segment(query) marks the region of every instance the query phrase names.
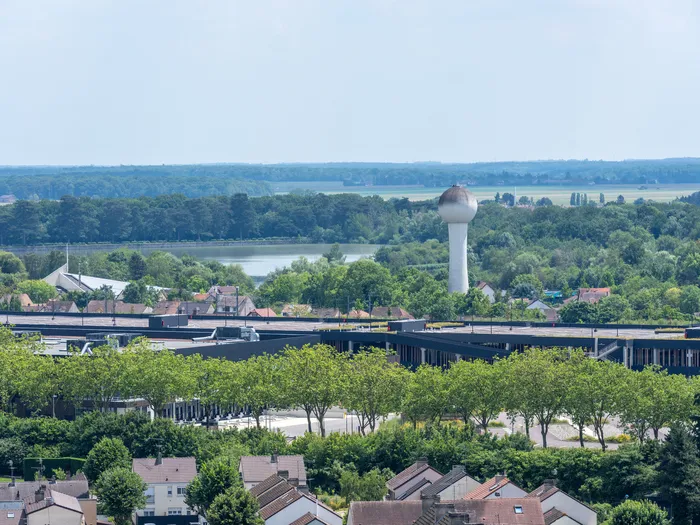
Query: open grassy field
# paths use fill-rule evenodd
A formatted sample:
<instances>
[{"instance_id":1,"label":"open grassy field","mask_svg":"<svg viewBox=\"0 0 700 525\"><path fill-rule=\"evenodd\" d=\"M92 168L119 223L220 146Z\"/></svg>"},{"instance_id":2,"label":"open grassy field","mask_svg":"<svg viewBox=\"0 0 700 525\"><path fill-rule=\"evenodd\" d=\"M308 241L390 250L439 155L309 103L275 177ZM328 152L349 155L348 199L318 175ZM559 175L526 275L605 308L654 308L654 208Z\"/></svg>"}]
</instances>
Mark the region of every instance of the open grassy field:
<instances>
[{"instance_id":1,"label":"open grassy field","mask_svg":"<svg viewBox=\"0 0 700 525\"><path fill-rule=\"evenodd\" d=\"M587 193L589 198L598 203L599 193L603 193L607 202L615 199L622 194L627 202L631 202L640 197L661 202L668 202L680 197L700 190L700 184L665 184L663 185L648 185L646 189L640 189L640 185L596 185L562 186L549 185L525 186L515 188L506 186L473 186L469 188L480 200L493 198L497 192L501 193L517 191L517 197L524 195L536 199L548 197L557 205L569 205L571 192ZM286 193L296 190L310 190L327 194L344 193L356 193L364 196L371 195L378 195L386 199L407 197L411 200L424 200L438 197L445 188L427 188L420 186L382 186L346 187L340 182L279 182L271 183L276 193Z\"/></svg>"}]
</instances>

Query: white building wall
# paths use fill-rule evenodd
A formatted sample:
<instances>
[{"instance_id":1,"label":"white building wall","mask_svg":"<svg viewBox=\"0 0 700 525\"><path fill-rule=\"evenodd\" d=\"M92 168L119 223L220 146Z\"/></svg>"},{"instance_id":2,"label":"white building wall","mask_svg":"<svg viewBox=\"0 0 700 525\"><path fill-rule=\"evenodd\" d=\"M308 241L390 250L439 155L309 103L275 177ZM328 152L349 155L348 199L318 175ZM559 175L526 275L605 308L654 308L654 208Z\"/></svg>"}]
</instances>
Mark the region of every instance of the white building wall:
<instances>
[{"instance_id":1,"label":"white building wall","mask_svg":"<svg viewBox=\"0 0 700 525\"><path fill-rule=\"evenodd\" d=\"M188 507L185 502L184 497L184 493L178 496L177 492L178 486L184 490L187 485L186 483L173 483L159 484L151 483L147 486L153 489L154 497L154 503L147 503L146 507L137 511L137 515L144 516L144 510L153 511L155 516L167 516L169 509L181 508L182 515L187 515ZM168 495L168 488L172 488L172 495ZM192 515L194 511L190 511Z\"/></svg>"},{"instance_id":2,"label":"white building wall","mask_svg":"<svg viewBox=\"0 0 700 525\"><path fill-rule=\"evenodd\" d=\"M463 499L470 492L480 486L479 482L468 476L466 476L457 482L448 487L439 493L440 501Z\"/></svg>"},{"instance_id":3,"label":"white building wall","mask_svg":"<svg viewBox=\"0 0 700 525\"><path fill-rule=\"evenodd\" d=\"M582 525L597 525L597 514L591 509L560 491L541 502L543 513L555 507L578 522ZM559 520L555 523L559 524Z\"/></svg>"},{"instance_id":4,"label":"white building wall","mask_svg":"<svg viewBox=\"0 0 700 525\"><path fill-rule=\"evenodd\" d=\"M265 525L288 525L297 519L309 512L315 515L316 507L316 503L304 497L294 502L279 512L269 518L265 521Z\"/></svg>"},{"instance_id":5,"label":"white building wall","mask_svg":"<svg viewBox=\"0 0 700 525\"><path fill-rule=\"evenodd\" d=\"M83 522L83 515L74 511L53 505L36 512L32 513L27 516L27 525L81 525Z\"/></svg>"},{"instance_id":6,"label":"white building wall","mask_svg":"<svg viewBox=\"0 0 700 525\"><path fill-rule=\"evenodd\" d=\"M518 498L526 496L527 494L526 492L510 482L502 488L485 498L486 499L511 498ZM497 493L500 496L496 496Z\"/></svg>"},{"instance_id":7,"label":"white building wall","mask_svg":"<svg viewBox=\"0 0 700 525\"><path fill-rule=\"evenodd\" d=\"M550 523L552 524L549 525L580 525L579 522L572 519L567 516L562 516L562 517Z\"/></svg>"},{"instance_id":8,"label":"white building wall","mask_svg":"<svg viewBox=\"0 0 700 525\"><path fill-rule=\"evenodd\" d=\"M333 512L319 505L318 508L318 512L313 513L321 519L321 520L329 525L342 525L343 520L340 516Z\"/></svg>"}]
</instances>

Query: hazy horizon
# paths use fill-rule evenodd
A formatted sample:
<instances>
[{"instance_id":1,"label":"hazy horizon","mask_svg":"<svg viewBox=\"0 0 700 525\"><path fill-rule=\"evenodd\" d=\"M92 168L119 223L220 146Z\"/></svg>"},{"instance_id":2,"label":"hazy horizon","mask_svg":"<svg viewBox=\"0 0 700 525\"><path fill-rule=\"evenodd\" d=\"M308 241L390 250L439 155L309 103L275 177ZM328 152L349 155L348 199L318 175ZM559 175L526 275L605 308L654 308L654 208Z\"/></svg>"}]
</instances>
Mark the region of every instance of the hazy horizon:
<instances>
[{"instance_id":1,"label":"hazy horizon","mask_svg":"<svg viewBox=\"0 0 700 525\"><path fill-rule=\"evenodd\" d=\"M219 164L426 163L458 164L560 160L647 160L700 157L693 123L699 120L700 61L700 3L689 0L633 0L441 1L390 0L206 1L71 0L66 2L6 0L0 4L0 66L5 80L0 84L0 166L85 166Z\"/></svg>"}]
</instances>

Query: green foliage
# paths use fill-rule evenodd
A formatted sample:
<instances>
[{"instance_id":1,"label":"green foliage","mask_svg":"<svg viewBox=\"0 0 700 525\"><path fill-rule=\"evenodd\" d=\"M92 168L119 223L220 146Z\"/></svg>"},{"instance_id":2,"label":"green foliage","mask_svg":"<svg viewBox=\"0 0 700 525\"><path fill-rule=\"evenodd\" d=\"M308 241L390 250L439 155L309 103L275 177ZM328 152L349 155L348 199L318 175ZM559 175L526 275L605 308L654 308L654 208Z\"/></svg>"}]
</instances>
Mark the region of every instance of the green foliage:
<instances>
[{"instance_id":1,"label":"green foliage","mask_svg":"<svg viewBox=\"0 0 700 525\"><path fill-rule=\"evenodd\" d=\"M377 469L373 469L363 475L359 475L357 472L348 470L343 471L339 479L340 489L340 495L345 498L348 503L355 501L381 501L386 495L388 491L386 486L386 482L390 477L391 472L381 472Z\"/></svg>"},{"instance_id":2,"label":"green foliage","mask_svg":"<svg viewBox=\"0 0 700 525\"><path fill-rule=\"evenodd\" d=\"M208 522L212 525L263 525L264 521L258 514L259 506L256 498L243 488L244 487L236 486L229 489L225 492L216 496L212 502L207 515Z\"/></svg>"},{"instance_id":3,"label":"green foliage","mask_svg":"<svg viewBox=\"0 0 700 525\"><path fill-rule=\"evenodd\" d=\"M641 501L628 500L614 508L610 511L608 519L605 522L606 525L670 525L670 521L666 512L654 503L645 500Z\"/></svg>"},{"instance_id":4,"label":"green foliage","mask_svg":"<svg viewBox=\"0 0 700 525\"><path fill-rule=\"evenodd\" d=\"M42 304L57 296L57 292L55 288L46 282L39 280L26 280L19 283L16 287L16 291L19 293L26 293L34 303Z\"/></svg>"},{"instance_id":5,"label":"green foliage","mask_svg":"<svg viewBox=\"0 0 700 525\"><path fill-rule=\"evenodd\" d=\"M120 439L116 438L104 438L96 444L87 456L85 463L83 467L83 471L90 483L95 483L101 474L105 471L111 468L131 468L131 457L128 450Z\"/></svg>"},{"instance_id":6,"label":"green foliage","mask_svg":"<svg viewBox=\"0 0 700 525\"><path fill-rule=\"evenodd\" d=\"M64 472L69 473L73 475L84 468L85 460L80 458L71 457L49 458L26 457L23 461L23 475L25 481L32 481L36 479L40 462L43 466L43 475L44 479L51 478L55 473L55 469L59 469Z\"/></svg>"},{"instance_id":7,"label":"green foliage","mask_svg":"<svg viewBox=\"0 0 700 525\"><path fill-rule=\"evenodd\" d=\"M700 453L691 433L680 425L673 425L667 437L667 442L661 455L661 460L659 468L662 492L671 505L674 523L689 523L700 519L700 486L697 482L700 478Z\"/></svg>"},{"instance_id":8,"label":"green foliage","mask_svg":"<svg viewBox=\"0 0 700 525\"><path fill-rule=\"evenodd\" d=\"M198 514L209 518L209 509L216 497L234 487L241 488L241 483L236 464L231 458L216 458L203 464L194 480L187 487L185 497L185 503Z\"/></svg>"},{"instance_id":9,"label":"green foliage","mask_svg":"<svg viewBox=\"0 0 700 525\"><path fill-rule=\"evenodd\" d=\"M95 491L105 514L113 517L116 525L127 525L131 523L131 516L134 510L145 507L146 501L145 491L147 487L139 475L126 468L113 468L102 473L95 484Z\"/></svg>"}]
</instances>

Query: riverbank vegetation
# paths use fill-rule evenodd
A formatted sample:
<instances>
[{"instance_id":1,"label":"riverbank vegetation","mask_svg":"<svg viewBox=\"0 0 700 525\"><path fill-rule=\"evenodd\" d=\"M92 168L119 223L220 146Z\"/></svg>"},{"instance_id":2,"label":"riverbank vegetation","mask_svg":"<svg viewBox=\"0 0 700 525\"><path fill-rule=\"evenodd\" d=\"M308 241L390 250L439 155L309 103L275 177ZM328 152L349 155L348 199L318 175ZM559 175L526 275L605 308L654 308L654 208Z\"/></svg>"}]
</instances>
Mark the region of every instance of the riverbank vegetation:
<instances>
[{"instance_id":1,"label":"riverbank vegetation","mask_svg":"<svg viewBox=\"0 0 700 525\"><path fill-rule=\"evenodd\" d=\"M370 306L402 307L415 315L428 315L437 320L450 320L461 315L518 319L537 318L539 314L525 309L527 302L508 302L512 298L528 301L539 298L551 306L558 306L580 288L610 288L611 295L594 304L582 302L562 307L561 318L567 322L608 322L635 321L689 323L700 310L700 208L689 203L588 205L566 208L551 206L508 208L493 202L483 203L469 233L469 263L471 284L486 280L496 291L497 303L490 306L476 290L468 296L446 293L448 252L447 229L434 210L434 202L385 201L375 197L306 194L249 199L241 195L211 199L187 199L175 196L152 199L116 200L65 199L59 202L21 203L0 208L0 219L8 222L0 235L17 241L38 242L39 236L80 237L88 227L92 236L132 237L137 231L150 231L144 220L154 225L153 232L169 228L166 238L177 237L176 229L187 238L218 236L304 236L316 241L388 242L376 254L374 263L366 259L345 265L341 254L331 254L313 263L303 259L270 274L255 293L257 306L280 308L284 304L309 304L316 308L369 310ZM130 280L197 293L214 284L235 284L252 294L252 283L238 268L155 252L145 258L123 249L111 253L71 257L71 272L121 280ZM20 280L41 278L64 262L64 254L53 252L47 255L25 254L21 259L5 254L0 262L0 279L11 293ZM35 218L24 218L22 209L34 208ZM553 290L559 293L547 296L544 290Z\"/></svg>"}]
</instances>

